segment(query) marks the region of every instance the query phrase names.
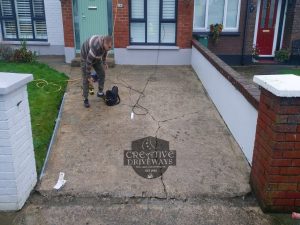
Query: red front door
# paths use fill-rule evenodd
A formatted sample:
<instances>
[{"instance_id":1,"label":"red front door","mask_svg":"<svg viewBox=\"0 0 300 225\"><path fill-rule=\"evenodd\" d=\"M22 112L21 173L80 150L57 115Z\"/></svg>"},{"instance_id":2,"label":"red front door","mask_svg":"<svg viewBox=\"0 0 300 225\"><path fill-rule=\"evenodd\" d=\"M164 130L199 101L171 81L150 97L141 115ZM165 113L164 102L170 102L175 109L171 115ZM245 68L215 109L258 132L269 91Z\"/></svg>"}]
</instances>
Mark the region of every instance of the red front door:
<instances>
[{"instance_id":1,"label":"red front door","mask_svg":"<svg viewBox=\"0 0 300 225\"><path fill-rule=\"evenodd\" d=\"M256 47L258 47L260 56L261 55L272 55L273 53L273 45L274 39L277 10L278 4L278 0L261 0L261 2L259 20Z\"/></svg>"}]
</instances>

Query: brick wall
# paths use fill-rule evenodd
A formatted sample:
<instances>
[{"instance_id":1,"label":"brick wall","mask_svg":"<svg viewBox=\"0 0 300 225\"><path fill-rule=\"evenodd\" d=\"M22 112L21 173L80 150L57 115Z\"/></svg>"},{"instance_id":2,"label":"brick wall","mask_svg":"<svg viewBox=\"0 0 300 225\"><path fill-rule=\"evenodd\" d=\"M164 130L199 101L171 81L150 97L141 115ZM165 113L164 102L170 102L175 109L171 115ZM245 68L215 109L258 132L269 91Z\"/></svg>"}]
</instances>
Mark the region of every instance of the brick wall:
<instances>
[{"instance_id":1,"label":"brick wall","mask_svg":"<svg viewBox=\"0 0 300 225\"><path fill-rule=\"evenodd\" d=\"M113 19L114 27L114 32L113 30L114 38L114 47L117 48L126 48L129 44L129 17L128 0L113 0L113 15L114 21ZM123 8L117 8L117 3L121 3L123 4ZM116 15L117 12L117 17Z\"/></svg>"},{"instance_id":2,"label":"brick wall","mask_svg":"<svg viewBox=\"0 0 300 225\"><path fill-rule=\"evenodd\" d=\"M73 24L72 5L72 0L61 0L62 13L63 23L64 33L64 37L65 47L74 47L74 37Z\"/></svg>"},{"instance_id":3,"label":"brick wall","mask_svg":"<svg viewBox=\"0 0 300 225\"><path fill-rule=\"evenodd\" d=\"M258 1L257 0L253 0L252 3L254 7L255 7L253 12L249 12L248 15L247 23L246 38L245 43L246 41L245 48L245 55L250 55L252 54L252 50L254 39L255 27L257 12L258 5Z\"/></svg>"},{"instance_id":4,"label":"brick wall","mask_svg":"<svg viewBox=\"0 0 300 225\"><path fill-rule=\"evenodd\" d=\"M116 48L126 48L129 44L129 17L128 0L113 0L113 14L115 19L114 32L114 44ZM177 45L181 48L191 48L192 33L193 19L193 1L187 0L178 0L178 9L177 32ZM116 8L117 3L122 3L124 8ZM117 18L115 16L117 11Z\"/></svg>"},{"instance_id":5,"label":"brick wall","mask_svg":"<svg viewBox=\"0 0 300 225\"><path fill-rule=\"evenodd\" d=\"M294 20L292 32L292 36L291 39L293 40L300 39L300 0L296 0L294 10Z\"/></svg>"},{"instance_id":6,"label":"brick wall","mask_svg":"<svg viewBox=\"0 0 300 225\"><path fill-rule=\"evenodd\" d=\"M178 8L177 29L177 45L181 48L191 48L191 44L193 27L193 18L194 6L193 1L189 0L178 0Z\"/></svg>"},{"instance_id":7,"label":"brick wall","mask_svg":"<svg viewBox=\"0 0 300 225\"><path fill-rule=\"evenodd\" d=\"M295 4L288 4L287 9L286 15L286 19L284 31L283 43L282 44L283 48L289 48L290 46L292 33L294 20Z\"/></svg>"},{"instance_id":8,"label":"brick wall","mask_svg":"<svg viewBox=\"0 0 300 225\"><path fill-rule=\"evenodd\" d=\"M219 55L241 55L242 51L244 30L244 23L246 12L246 1L242 0L241 3L240 15L238 35L236 34L232 35L231 36L229 32L228 35L224 36L221 34L218 44L214 44L212 40L209 41L209 46L208 46L210 50ZM251 37L251 32L253 28L250 26L252 23L252 18L249 18L248 22L249 24L248 30L247 31L247 35L250 37L246 37L250 43ZM254 20L255 22L255 18L254 16ZM256 13L251 13L254 14Z\"/></svg>"},{"instance_id":9,"label":"brick wall","mask_svg":"<svg viewBox=\"0 0 300 225\"><path fill-rule=\"evenodd\" d=\"M251 176L251 184L261 204L262 208L268 211L279 211L279 212L295 210L297 206L300 207L300 118L300 98L281 98L276 96L264 89L262 89L261 93L255 143Z\"/></svg>"}]
</instances>

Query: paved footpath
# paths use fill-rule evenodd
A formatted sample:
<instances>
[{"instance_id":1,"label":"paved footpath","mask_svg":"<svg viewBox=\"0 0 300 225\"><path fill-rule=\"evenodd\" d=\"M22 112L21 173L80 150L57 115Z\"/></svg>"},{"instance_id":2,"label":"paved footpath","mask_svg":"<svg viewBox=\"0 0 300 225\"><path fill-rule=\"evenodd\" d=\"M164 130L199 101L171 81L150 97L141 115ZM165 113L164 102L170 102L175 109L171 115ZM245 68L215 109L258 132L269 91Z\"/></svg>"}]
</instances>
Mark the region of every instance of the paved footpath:
<instances>
[{"instance_id":1,"label":"paved footpath","mask_svg":"<svg viewBox=\"0 0 300 225\"><path fill-rule=\"evenodd\" d=\"M241 150L230 133L191 67L167 66L118 66L107 71L106 89L118 84L122 103L113 107L106 106L103 101L95 96L90 97L91 108L87 109L82 106L81 83L75 80L81 77L79 68L72 68L49 59L48 63L58 70L67 73L74 81L69 83L58 134L43 177L31 199L15 220L15 224L26 224L30 225L49 224L196 224L278 224L273 216L262 213L250 191L249 178L250 168ZM136 174L131 166L124 166L124 150L130 150L132 141L150 136L169 141L170 150L176 150L176 166L170 166L160 178L146 179ZM66 185L58 191L53 189L60 171L65 172ZM134 104L136 114L132 120L131 115Z\"/></svg>"}]
</instances>

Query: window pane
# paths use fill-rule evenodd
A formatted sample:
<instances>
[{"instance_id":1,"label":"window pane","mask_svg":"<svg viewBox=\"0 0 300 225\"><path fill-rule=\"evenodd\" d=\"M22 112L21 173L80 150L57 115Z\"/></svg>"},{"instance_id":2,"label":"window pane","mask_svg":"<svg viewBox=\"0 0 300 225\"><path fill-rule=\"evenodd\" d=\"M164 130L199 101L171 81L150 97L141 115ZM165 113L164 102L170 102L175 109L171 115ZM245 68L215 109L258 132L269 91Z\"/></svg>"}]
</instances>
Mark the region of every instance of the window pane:
<instances>
[{"instance_id":1,"label":"window pane","mask_svg":"<svg viewBox=\"0 0 300 225\"><path fill-rule=\"evenodd\" d=\"M205 28L205 24L206 10L206 0L195 0L194 13L194 28Z\"/></svg>"},{"instance_id":2,"label":"window pane","mask_svg":"<svg viewBox=\"0 0 300 225\"><path fill-rule=\"evenodd\" d=\"M239 0L228 0L227 10L226 27L227 28L236 28L237 26L237 19L238 12Z\"/></svg>"},{"instance_id":3,"label":"window pane","mask_svg":"<svg viewBox=\"0 0 300 225\"><path fill-rule=\"evenodd\" d=\"M175 39L176 25L175 23L162 23L161 26L161 43L175 43Z\"/></svg>"},{"instance_id":4,"label":"window pane","mask_svg":"<svg viewBox=\"0 0 300 225\"><path fill-rule=\"evenodd\" d=\"M131 3L131 14L132 18L139 19L143 19L144 17L144 0L132 0Z\"/></svg>"},{"instance_id":5,"label":"window pane","mask_svg":"<svg viewBox=\"0 0 300 225\"><path fill-rule=\"evenodd\" d=\"M159 0L148 0L147 3L147 42L150 43L158 43L159 41Z\"/></svg>"},{"instance_id":6,"label":"window pane","mask_svg":"<svg viewBox=\"0 0 300 225\"><path fill-rule=\"evenodd\" d=\"M224 10L225 0L207 0L209 1L208 16L208 25L207 23L208 29L211 24L216 24L216 23L220 24L224 24L223 23Z\"/></svg>"},{"instance_id":7,"label":"window pane","mask_svg":"<svg viewBox=\"0 0 300 225\"><path fill-rule=\"evenodd\" d=\"M1 0L0 2L1 4L2 16L13 16L13 10L11 2L11 0Z\"/></svg>"},{"instance_id":8,"label":"window pane","mask_svg":"<svg viewBox=\"0 0 300 225\"><path fill-rule=\"evenodd\" d=\"M34 17L44 17L44 9L43 0L32 0L33 5L33 9Z\"/></svg>"},{"instance_id":9,"label":"window pane","mask_svg":"<svg viewBox=\"0 0 300 225\"><path fill-rule=\"evenodd\" d=\"M131 31L130 35L131 39L131 42L136 43L144 43L145 41L145 23L131 23Z\"/></svg>"},{"instance_id":10,"label":"window pane","mask_svg":"<svg viewBox=\"0 0 300 225\"><path fill-rule=\"evenodd\" d=\"M162 10L163 14L162 14L163 19L175 19L175 0L163 0L163 12Z\"/></svg>"},{"instance_id":11,"label":"window pane","mask_svg":"<svg viewBox=\"0 0 300 225\"><path fill-rule=\"evenodd\" d=\"M15 21L4 21L4 34L5 38L17 38L16 34L16 30Z\"/></svg>"},{"instance_id":12,"label":"window pane","mask_svg":"<svg viewBox=\"0 0 300 225\"><path fill-rule=\"evenodd\" d=\"M47 35L46 22L44 21L35 21L34 25L35 29L35 37L38 39L47 39Z\"/></svg>"},{"instance_id":13,"label":"window pane","mask_svg":"<svg viewBox=\"0 0 300 225\"><path fill-rule=\"evenodd\" d=\"M19 37L20 39L24 39L33 38L32 27L31 15L30 12L31 12L30 7L30 0L18 0L16 3L17 13L16 11L18 23Z\"/></svg>"}]
</instances>

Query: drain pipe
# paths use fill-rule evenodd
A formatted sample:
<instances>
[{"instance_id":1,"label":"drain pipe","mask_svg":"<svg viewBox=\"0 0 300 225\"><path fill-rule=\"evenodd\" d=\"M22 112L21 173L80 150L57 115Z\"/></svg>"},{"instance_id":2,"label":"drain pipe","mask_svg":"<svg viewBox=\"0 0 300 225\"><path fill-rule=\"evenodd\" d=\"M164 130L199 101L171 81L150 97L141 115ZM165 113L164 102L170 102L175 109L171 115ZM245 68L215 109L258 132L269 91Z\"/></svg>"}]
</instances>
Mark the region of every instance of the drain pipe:
<instances>
[{"instance_id":1,"label":"drain pipe","mask_svg":"<svg viewBox=\"0 0 300 225\"><path fill-rule=\"evenodd\" d=\"M66 93L65 93L62 100L60 107L60 108L56 121L54 129L49 146L48 147L47 154L39 177L39 180L41 180L44 175L44 171L46 167L50 154L52 150L52 146L56 137L56 136L60 122L61 118L62 110L63 108L66 95Z\"/></svg>"},{"instance_id":2,"label":"drain pipe","mask_svg":"<svg viewBox=\"0 0 300 225\"><path fill-rule=\"evenodd\" d=\"M241 63L240 61L241 65L244 65L244 56L245 52L246 36L246 32L248 25L248 16L249 4L249 0L247 0L246 5L246 13L244 21L243 39L242 50Z\"/></svg>"}]
</instances>

